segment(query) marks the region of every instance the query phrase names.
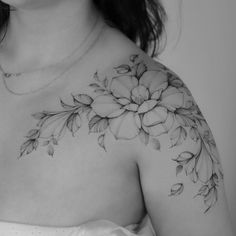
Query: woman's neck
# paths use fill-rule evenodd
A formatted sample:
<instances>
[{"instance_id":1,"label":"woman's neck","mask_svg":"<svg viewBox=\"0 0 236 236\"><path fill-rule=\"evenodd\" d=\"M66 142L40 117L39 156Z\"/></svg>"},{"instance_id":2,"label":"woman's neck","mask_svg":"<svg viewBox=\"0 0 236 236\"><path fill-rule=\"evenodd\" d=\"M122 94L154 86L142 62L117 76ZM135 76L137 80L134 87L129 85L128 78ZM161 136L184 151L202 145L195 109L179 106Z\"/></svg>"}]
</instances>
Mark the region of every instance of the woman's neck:
<instances>
[{"instance_id":1,"label":"woman's neck","mask_svg":"<svg viewBox=\"0 0 236 236\"><path fill-rule=\"evenodd\" d=\"M57 1L49 6L43 6L32 9L17 9L11 12L9 24L7 33L2 45L0 57L0 64L4 65L6 70L19 71L31 69L30 67L36 68L46 66L57 62L69 55L76 48L77 48L92 28L92 26L96 20L98 14L89 0L69 0L65 1Z\"/></svg>"}]
</instances>

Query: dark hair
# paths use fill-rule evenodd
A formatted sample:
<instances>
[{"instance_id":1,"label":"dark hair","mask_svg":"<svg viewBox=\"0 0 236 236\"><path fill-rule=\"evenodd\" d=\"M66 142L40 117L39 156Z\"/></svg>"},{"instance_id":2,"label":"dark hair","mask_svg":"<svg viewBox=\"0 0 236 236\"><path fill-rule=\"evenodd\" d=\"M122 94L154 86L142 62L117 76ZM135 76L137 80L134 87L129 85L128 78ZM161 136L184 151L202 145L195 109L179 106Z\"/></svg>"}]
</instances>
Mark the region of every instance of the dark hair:
<instances>
[{"instance_id":1,"label":"dark hair","mask_svg":"<svg viewBox=\"0 0 236 236\"><path fill-rule=\"evenodd\" d=\"M164 23L166 19L166 13L160 0L92 0L97 9L100 11L106 21L109 25L118 29L126 35L130 39L139 45L140 48L146 52L151 54L151 56L155 56L160 53L161 49L161 38L163 34L164 30ZM6 33L9 19L10 11L10 6L0 1L0 31L4 30L2 40Z\"/></svg>"}]
</instances>

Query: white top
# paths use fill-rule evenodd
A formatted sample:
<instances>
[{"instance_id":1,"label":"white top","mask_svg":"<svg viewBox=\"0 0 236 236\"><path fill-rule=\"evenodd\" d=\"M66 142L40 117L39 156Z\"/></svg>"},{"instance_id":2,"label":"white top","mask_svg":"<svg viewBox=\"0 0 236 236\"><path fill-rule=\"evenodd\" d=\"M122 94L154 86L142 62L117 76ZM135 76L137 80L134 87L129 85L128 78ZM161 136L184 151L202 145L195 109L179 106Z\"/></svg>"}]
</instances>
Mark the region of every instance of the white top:
<instances>
[{"instance_id":1,"label":"white top","mask_svg":"<svg viewBox=\"0 0 236 236\"><path fill-rule=\"evenodd\" d=\"M146 219L140 225L134 224L124 227L122 227L110 221L104 220L99 220L93 221L83 224L79 226L71 227L51 227L37 226L25 224L6 222L0 222L0 236L59 236L139 236L143 235L148 236L155 236L155 235L149 224Z\"/></svg>"}]
</instances>

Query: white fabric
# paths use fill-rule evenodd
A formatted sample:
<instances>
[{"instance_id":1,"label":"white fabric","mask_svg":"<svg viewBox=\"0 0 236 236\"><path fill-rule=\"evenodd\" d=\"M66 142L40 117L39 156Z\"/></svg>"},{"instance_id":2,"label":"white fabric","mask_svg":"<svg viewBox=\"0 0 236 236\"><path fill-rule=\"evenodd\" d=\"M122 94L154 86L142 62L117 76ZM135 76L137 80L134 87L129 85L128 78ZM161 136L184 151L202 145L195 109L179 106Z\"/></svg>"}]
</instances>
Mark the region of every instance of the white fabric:
<instances>
[{"instance_id":1,"label":"white fabric","mask_svg":"<svg viewBox=\"0 0 236 236\"><path fill-rule=\"evenodd\" d=\"M122 227L110 221L105 220L101 220L93 221L83 224L77 227L48 227L36 226L25 224L14 223L6 222L0 222L0 236L60 236L138 236L136 235L143 236L156 236L153 230L148 217L145 217L140 224L135 224L129 225L125 227Z\"/></svg>"}]
</instances>

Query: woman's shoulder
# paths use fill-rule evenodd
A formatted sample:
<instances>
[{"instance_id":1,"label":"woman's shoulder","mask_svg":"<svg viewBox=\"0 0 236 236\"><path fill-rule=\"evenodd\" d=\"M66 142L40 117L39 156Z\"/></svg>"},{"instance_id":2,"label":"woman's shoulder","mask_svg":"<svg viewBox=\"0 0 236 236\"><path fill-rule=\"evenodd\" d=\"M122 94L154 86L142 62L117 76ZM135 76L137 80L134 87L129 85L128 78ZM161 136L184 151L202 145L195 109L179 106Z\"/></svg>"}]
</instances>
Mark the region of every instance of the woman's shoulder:
<instances>
[{"instance_id":1,"label":"woman's shoulder","mask_svg":"<svg viewBox=\"0 0 236 236\"><path fill-rule=\"evenodd\" d=\"M156 188L156 195L166 196L167 182L177 181L177 176L182 176L177 184L173 184L169 191L169 196L176 196L181 195L185 187L190 189L197 184L202 185L198 190L197 196L202 197L205 207L205 212L209 211L216 204L218 193L222 191L220 182L222 182L223 176L218 150L212 133L206 120L191 93L181 78L173 71L161 63L152 59L145 54L137 52L130 55L126 55L127 59L120 62L114 67L114 74L109 81L107 88L107 94L101 98L95 98L93 108L103 116L108 119L109 128L113 135L119 140L132 140L136 139L140 144L135 146L139 151L139 156L137 160L143 182L145 183L144 190L151 199L150 193ZM190 182L184 184L181 178L184 178L183 173ZM103 110L100 105L102 100L105 105ZM157 181L152 181L154 176ZM190 200L192 196L188 193ZM165 197L163 201L167 201ZM173 171L173 164L175 167Z\"/></svg>"},{"instance_id":2,"label":"woman's shoulder","mask_svg":"<svg viewBox=\"0 0 236 236\"><path fill-rule=\"evenodd\" d=\"M148 53L141 50L139 46L129 39L119 31L115 29L108 27L107 29L101 37L97 45L98 50L93 54L99 54L98 67L99 68L98 71L109 74L114 73L123 74L127 71L121 71L122 66L131 67L137 67L139 64L138 69L142 68L141 67L145 68L145 72L152 71L156 71L160 72L159 74L178 77L176 73L165 65L156 57L151 57ZM159 78L155 76L155 80Z\"/></svg>"}]
</instances>

